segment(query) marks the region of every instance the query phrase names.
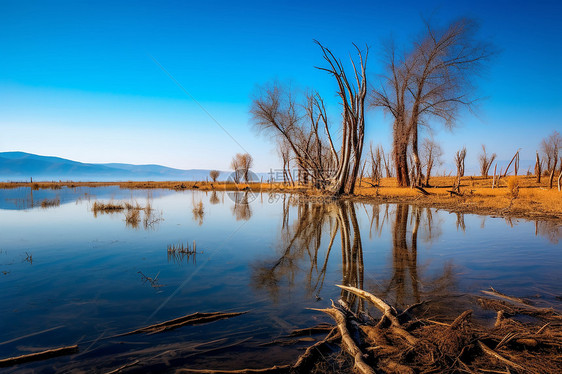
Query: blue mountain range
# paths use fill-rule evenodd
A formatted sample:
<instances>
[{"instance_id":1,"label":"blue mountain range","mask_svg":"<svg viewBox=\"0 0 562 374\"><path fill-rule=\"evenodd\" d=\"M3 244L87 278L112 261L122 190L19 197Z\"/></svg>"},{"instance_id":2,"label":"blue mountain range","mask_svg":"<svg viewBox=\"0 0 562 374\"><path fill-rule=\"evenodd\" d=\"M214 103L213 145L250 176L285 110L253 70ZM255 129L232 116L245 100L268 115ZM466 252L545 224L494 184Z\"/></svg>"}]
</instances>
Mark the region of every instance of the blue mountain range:
<instances>
[{"instance_id":1,"label":"blue mountain range","mask_svg":"<svg viewBox=\"0 0 562 374\"><path fill-rule=\"evenodd\" d=\"M77 181L128 181L151 180L155 181L172 180L202 181L208 179L210 170L200 169L183 170L156 165L137 165L117 163L100 164L84 163L57 157L43 156L22 152L0 152L0 181L29 181L31 177L35 181L66 181L70 180ZM221 172L220 180L226 179L230 172Z\"/></svg>"}]
</instances>

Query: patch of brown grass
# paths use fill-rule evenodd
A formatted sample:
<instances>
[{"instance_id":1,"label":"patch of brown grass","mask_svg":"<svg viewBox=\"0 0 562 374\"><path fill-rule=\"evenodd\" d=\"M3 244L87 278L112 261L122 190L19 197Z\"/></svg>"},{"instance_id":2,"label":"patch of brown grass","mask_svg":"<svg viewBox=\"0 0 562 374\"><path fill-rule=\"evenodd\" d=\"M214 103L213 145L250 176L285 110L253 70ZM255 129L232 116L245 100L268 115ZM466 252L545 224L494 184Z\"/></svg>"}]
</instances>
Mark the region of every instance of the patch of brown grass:
<instances>
[{"instance_id":1,"label":"patch of brown grass","mask_svg":"<svg viewBox=\"0 0 562 374\"><path fill-rule=\"evenodd\" d=\"M44 208L55 207L60 206L60 199L58 198L54 198L56 199L43 199L40 204L42 208Z\"/></svg>"}]
</instances>

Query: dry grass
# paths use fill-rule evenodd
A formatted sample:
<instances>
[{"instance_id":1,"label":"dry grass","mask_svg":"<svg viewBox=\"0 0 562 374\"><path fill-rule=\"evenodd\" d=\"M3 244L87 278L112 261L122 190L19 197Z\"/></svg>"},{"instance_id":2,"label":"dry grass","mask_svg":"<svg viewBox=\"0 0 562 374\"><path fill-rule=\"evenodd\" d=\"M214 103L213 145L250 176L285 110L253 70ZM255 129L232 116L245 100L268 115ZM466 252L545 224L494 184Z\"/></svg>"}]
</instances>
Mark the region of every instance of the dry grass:
<instances>
[{"instance_id":1,"label":"dry grass","mask_svg":"<svg viewBox=\"0 0 562 374\"><path fill-rule=\"evenodd\" d=\"M558 219L562 219L562 193L555 188L548 190L548 178L543 178L542 183L537 184L534 176L519 176L511 189L508 185L510 178L500 178L492 189L493 178L467 176L461 179L461 196L453 196L449 193L456 179L455 177L431 177L432 187L426 189L431 195L423 197L416 189L397 187L395 178L383 178L378 188L373 187L367 179L356 188L356 197L370 198L374 200L416 202L447 208L491 214L498 213L525 216L537 216ZM309 195L318 195L323 193L305 186L292 186L279 183L267 183L235 184L231 182L187 182L183 181L147 182L130 182L50 182L18 183L12 182L0 183L0 188L6 188L29 187L37 189L49 189L84 187L118 186L124 189L156 189L219 191L239 191L250 188L254 191L273 192L303 193ZM134 209L126 205L123 209Z\"/></svg>"},{"instance_id":2,"label":"dry grass","mask_svg":"<svg viewBox=\"0 0 562 374\"><path fill-rule=\"evenodd\" d=\"M105 203L97 201L95 201L92 207L92 211L96 214L101 213L114 213L122 211L126 208L126 204L121 202L116 203L112 202Z\"/></svg>"},{"instance_id":3,"label":"dry grass","mask_svg":"<svg viewBox=\"0 0 562 374\"><path fill-rule=\"evenodd\" d=\"M497 187L492 189L492 178L472 177L464 177L461 182L461 196L451 196L450 191L455 179L454 177L440 177L432 178L433 187L425 189L431 194L425 197L415 189L397 187L394 179L382 179L380 188L375 188L365 182L355 190L357 195L368 197L376 197L384 200L401 199L414 202L421 202L449 207L457 207L467 209L473 212L494 213L535 216L554 218L562 218L562 193L554 189L548 189L547 183L536 184L534 176L520 176L500 179L496 184Z\"/></svg>"},{"instance_id":4,"label":"dry grass","mask_svg":"<svg viewBox=\"0 0 562 374\"><path fill-rule=\"evenodd\" d=\"M56 199L43 199L40 204L42 208L47 209L45 208L54 207L60 206L60 199L58 198L54 198Z\"/></svg>"},{"instance_id":5,"label":"dry grass","mask_svg":"<svg viewBox=\"0 0 562 374\"><path fill-rule=\"evenodd\" d=\"M131 227L133 228L137 228L139 227L140 219L140 212L141 208L137 205L138 209L131 209L126 211L125 218L126 225Z\"/></svg>"}]
</instances>

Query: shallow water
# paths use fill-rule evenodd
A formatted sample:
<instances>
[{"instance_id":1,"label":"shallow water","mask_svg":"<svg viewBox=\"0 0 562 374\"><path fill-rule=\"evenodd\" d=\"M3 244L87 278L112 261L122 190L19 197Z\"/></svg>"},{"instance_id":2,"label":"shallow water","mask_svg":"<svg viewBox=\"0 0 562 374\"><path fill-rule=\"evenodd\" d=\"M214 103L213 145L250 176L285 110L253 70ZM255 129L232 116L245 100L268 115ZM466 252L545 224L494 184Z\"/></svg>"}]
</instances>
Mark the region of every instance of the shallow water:
<instances>
[{"instance_id":1,"label":"shallow water","mask_svg":"<svg viewBox=\"0 0 562 374\"><path fill-rule=\"evenodd\" d=\"M0 284L2 296L0 307L0 359L60 346L79 344L80 354L12 367L8 371L31 369L41 372L80 371L106 372L136 360L141 361L129 370L143 372L166 372L179 367L212 368L262 367L291 363L311 341L289 346L262 345L290 333L291 329L308 327L330 319L308 307L323 308L342 296L354 308L362 305L333 285L343 283L365 288L399 307L432 297L474 294L491 286L508 294L532 299L538 304L559 307L562 294L562 228L548 222L533 222L453 213L406 205L377 205L309 200L283 195L157 190L124 190L114 187L31 191L27 189L0 190ZM116 337L114 335L195 312L249 311L242 316L198 326L186 326L163 334ZM123 211L109 214L91 211L94 201L128 201L152 208L141 211L138 222L127 222ZM167 245L196 243L197 254L189 256L169 256ZM59 199L60 205L41 208L44 199Z\"/></svg>"}]
</instances>

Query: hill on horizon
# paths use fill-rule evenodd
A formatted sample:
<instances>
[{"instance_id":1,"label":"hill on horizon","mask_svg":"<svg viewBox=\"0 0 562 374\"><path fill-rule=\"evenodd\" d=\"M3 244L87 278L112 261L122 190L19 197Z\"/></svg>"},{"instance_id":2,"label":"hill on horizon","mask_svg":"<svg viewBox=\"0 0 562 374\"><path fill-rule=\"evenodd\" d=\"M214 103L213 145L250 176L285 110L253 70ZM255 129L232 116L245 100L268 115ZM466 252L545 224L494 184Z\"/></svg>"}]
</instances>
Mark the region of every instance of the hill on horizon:
<instances>
[{"instance_id":1,"label":"hill on horizon","mask_svg":"<svg viewBox=\"0 0 562 374\"><path fill-rule=\"evenodd\" d=\"M37 155L24 152L15 151L13 152L0 152L0 181L27 181L31 178L38 181L56 181L60 180L87 181L132 181L151 180L155 181L176 180L200 181L205 180L209 177L209 169L196 169L182 170L153 164L145 165L137 165L121 163L111 163L103 164L79 162L58 157ZM222 171L218 180L225 180L231 171Z\"/></svg>"}]
</instances>

